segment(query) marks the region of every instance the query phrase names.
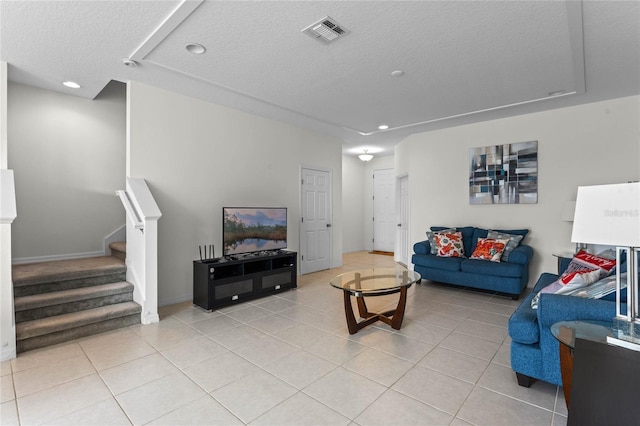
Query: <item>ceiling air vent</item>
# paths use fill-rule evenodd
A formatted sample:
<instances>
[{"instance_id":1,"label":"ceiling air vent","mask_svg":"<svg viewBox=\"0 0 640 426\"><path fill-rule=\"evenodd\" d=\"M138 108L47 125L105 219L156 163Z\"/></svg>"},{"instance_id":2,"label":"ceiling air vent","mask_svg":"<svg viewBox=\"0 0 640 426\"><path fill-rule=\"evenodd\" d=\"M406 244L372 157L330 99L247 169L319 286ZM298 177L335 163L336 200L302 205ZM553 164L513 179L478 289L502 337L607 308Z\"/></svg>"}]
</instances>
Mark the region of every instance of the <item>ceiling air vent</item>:
<instances>
[{"instance_id":1,"label":"ceiling air vent","mask_svg":"<svg viewBox=\"0 0 640 426\"><path fill-rule=\"evenodd\" d=\"M349 33L349 31L340 25L330 17L328 16L314 23L302 30L305 33L311 37L322 42L323 43L328 44L336 39L341 37Z\"/></svg>"}]
</instances>

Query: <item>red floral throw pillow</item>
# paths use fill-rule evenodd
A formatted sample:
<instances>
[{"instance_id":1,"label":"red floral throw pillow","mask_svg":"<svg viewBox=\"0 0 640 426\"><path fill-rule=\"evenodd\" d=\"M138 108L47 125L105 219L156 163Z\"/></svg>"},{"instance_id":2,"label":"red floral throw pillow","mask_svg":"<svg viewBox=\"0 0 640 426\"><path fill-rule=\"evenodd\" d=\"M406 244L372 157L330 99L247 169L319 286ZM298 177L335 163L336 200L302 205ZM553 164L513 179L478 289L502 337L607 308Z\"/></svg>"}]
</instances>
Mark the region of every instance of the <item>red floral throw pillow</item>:
<instances>
[{"instance_id":1,"label":"red floral throw pillow","mask_svg":"<svg viewBox=\"0 0 640 426\"><path fill-rule=\"evenodd\" d=\"M499 239L479 238L473 253L470 258L472 259L487 260L494 262L500 262L503 253L510 239Z\"/></svg>"},{"instance_id":2,"label":"red floral throw pillow","mask_svg":"<svg viewBox=\"0 0 640 426\"><path fill-rule=\"evenodd\" d=\"M462 237L462 232L455 232L453 233L440 233L435 235L435 239L437 246L437 256L444 257L464 257L464 249Z\"/></svg>"},{"instance_id":3,"label":"red floral throw pillow","mask_svg":"<svg viewBox=\"0 0 640 426\"><path fill-rule=\"evenodd\" d=\"M590 254L583 250L576 254L565 271L560 278L541 290L532 300L532 308L537 309L539 295L543 293L566 294L572 294L608 275L616 264L616 260L609 259Z\"/></svg>"}]
</instances>

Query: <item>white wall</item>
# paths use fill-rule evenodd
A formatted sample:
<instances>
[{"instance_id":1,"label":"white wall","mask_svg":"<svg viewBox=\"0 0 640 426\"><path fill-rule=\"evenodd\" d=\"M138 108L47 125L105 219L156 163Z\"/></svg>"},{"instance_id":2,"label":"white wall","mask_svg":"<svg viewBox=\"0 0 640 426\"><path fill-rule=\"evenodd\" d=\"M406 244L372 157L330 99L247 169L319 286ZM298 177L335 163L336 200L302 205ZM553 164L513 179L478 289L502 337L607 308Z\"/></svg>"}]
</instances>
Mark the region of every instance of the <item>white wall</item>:
<instances>
[{"instance_id":1,"label":"white wall","mask_svg":"<svg viewBox=\"0 0 640 426\"><path fill-rule=\"evenodd\" d=\"M94 101L14 83L8 83L8 133L9 167L15 172L16 194L19 215L13 225L13 261L37 260L103 253L103 239L125 223L124 209L115 195L115 190L124 188L126 119L125 86L120 83L110 84Z\"/></svg>"},{"instance_id":2,"label":"white wall","mask_svg":"<svg viewBox=\"0 0 640 426\"><path fill-rule=\"evenodd\" d=\"M192 299L192 261L198 257L198 244L215 244L217 256L222 253L222 206L287 206L289 223L288 248L297 252L299 248L300 167L314 167L332 171L333 221L332 268L342 264L342 189L341 140L278 122L131 81L128 85L128 176L145 178L163 214L158 224L159 304L163 305Z\"/></svg>"},{"instance_id":3,"label":"white wall","mask_svg":"<svg viewBox=\"0 0 640 426\"><path fill-rule=\"evenodd\" d=\"M570 241L571 223L561 221L563 203L575 199L578 186L624 182L640 179L640 97L635 96L553 110L412 135L396 147L396 174L408 173L410 177L411 229L412 242L425 240L425 230L434 225L464 226L469 225L503 229L526 228L532 230L524 242L534 247L535 255L530 271L531 277L529 285L533 285L542 271L556 271L556 260L551 253L570 251L575 247ZM538 140L538 203L533 205L469 205L468 184L469 148L520 142Z\"/></svg>"},{"instance_id":4,"label":"white wall","mask_svg":"<svg viewBox=\"0 0 640 426\"><path fill-rule=\"evenodd\" d=\"M343 244L343 252L346 253L365 250L370 252L373 248L373 174L374 170L389 169L394 169L394 156L377 157L366 163L353 156L343 156L342 160L343 180L343 212L344 221Z\"/></svg>"},{"instance_id":5,"label":"white wall","mask_svg":"<svg viewBox=\"0 0 640 426\"><path fill-rule=\"evenodd\" d=\"M364 190L365 184L364 167L364 163L356 157L350 156L342 156L342 162L343 184L342 197L343 235L343 252L346 253L364 250L364 228L363 223L364 217Z\"/></svg>"}]
</instances>

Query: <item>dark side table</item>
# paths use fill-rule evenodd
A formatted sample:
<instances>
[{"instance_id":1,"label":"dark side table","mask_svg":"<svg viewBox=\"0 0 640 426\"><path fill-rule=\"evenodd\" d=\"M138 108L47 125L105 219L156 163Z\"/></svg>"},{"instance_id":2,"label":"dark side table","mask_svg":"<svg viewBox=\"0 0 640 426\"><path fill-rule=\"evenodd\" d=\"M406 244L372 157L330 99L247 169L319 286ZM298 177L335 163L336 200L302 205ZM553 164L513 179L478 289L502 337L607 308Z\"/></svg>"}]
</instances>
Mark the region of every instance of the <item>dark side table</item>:
<instances>
[{"instance_id":1,"label":"dark side table","mask_svg":"<svg viewBox=\"0 0 640 426\"><path fill-rule=\"evenodd\" d=\"M563 390L567 407L569 407L571 388L571 383L573 368L573 351L575 347L575 337L600 343L606 343L607 336L613 335L611 321L586 321L564 321L556 323L551 326L551 334L560 342L559 351Z\"/></svg>"}]
</instances>

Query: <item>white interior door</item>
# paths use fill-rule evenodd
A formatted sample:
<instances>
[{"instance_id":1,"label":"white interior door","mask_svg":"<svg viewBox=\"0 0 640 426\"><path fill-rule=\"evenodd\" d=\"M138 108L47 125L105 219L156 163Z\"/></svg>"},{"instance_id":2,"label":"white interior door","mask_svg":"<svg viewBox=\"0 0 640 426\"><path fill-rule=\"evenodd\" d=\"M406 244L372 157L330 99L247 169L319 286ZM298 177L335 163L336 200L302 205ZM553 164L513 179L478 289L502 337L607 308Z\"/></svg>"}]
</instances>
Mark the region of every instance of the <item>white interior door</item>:
<instances>
[{"instance_id":1,"label":"white interior door","mask_svg":"<svg viewBox=\"0 0 640 426\"><path fill-rule=\"evenodd\" d=\"M397 205L398 214L397 215L398 219L396 227L396 238L397 246L395 254L395 261L407 266L409 263L410 243L409 238L409 187L408 176L403 176L398 179L397 186L398 190Z\"/></svg>"},{"instance_id":2,"label":"white interior door","mask_svg":"<svg viewBox=\"0 0 640 426\"><path fill-rule=\"evenodd\" d=\"M373 210L374 215L373 222L373 249L377 251L394 252L396 228L397 223L396 219L395 178L395 173L394 169L373 170L373 183L374 187Z\"/></svg>"},{"instance_id":3,"label":"white interior door","mask_svg":"<svg viewBox=\"0 0 640 426\"><path fill-rule=\"evenodd\" d=\"M301 212L301 228L300 232L301 240L301 246L300 272L304 274L330 268L332 230L331 229L331 188L330 173L326 171L302 168Z\"/></svg>"}]
</instances>

